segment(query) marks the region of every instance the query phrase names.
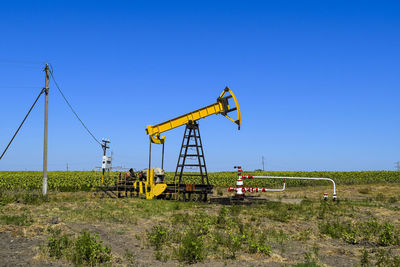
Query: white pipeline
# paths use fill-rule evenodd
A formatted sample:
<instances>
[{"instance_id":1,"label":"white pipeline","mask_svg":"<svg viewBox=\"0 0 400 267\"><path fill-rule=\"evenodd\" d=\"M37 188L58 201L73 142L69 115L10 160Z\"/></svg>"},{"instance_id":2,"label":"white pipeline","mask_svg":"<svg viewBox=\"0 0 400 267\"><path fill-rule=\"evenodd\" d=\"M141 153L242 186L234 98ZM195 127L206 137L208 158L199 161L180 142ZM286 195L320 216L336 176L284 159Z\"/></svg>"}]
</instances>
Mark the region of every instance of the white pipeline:
<instances>
[{"instance_id":1,"label":"white pipeline","mask_svg":"<svg viewBox=\"0 0 400 267\"><path fill-rule=\"evenodd\" d=\"M282 188L275 189L273 188L252 187L230 187L229 186L228 191L232 191L239 192L239 194L242 194L246 192L251 192L249 193L258 192L281 192L285 190L286 186L286 182L284 182Z\"/></svg>"},{"instance_id":2,"label":"white pipeline","mask_svg":"<svg viewBox=\"0 0 400 267\"><path fill-rule=\"evenodd\" d=\"M333 199L336 200L336 186L334 180L333 180L330 178L325 178L307 177L290 177L272 176L256 176L246 175L242 175L241 178L244 179L288 179L307 180L324 180L331 181L333 185Z\"/></svg>"}]
</instances>

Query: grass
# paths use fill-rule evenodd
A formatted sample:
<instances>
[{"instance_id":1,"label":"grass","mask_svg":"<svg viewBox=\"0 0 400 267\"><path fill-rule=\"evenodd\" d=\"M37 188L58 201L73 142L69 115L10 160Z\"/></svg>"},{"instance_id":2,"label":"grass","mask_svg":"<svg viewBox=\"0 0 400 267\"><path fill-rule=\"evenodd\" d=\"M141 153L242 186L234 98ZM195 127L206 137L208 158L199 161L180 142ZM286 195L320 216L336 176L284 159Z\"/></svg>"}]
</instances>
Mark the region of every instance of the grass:
<instances>
[{"instance_id":1,"label":"grass","mask_svg":"<svg viewBox=\"0 0 400 267\"><path fill-rule=\"evenodd\" d=\"M72 236L65 233L62 233L60 229L55 229L49 228L49 236L47 240L47 246L43 249L45 254L52 258L59 259L65 259L71 262L76 266L87 265L93 266L110 262L111 260L111 250L108 246L104 246L102 242L97 235L92 234L84 229L78 236Z\"/></svg>"},{"instance_id":2,"label":"grass","mask_svg":"<svg viewBox=\"0 0 400 267\"><path fill-rule=\"evenodd\" d=\"M46 238L45 245L48 257L55 259L67 260L74 264L105 263L137 264L142 259L137 251L147 250L155 262L147 262L148 265L158 265L157 261L163 262L172 260L187 264L198 262L232 262L245 257L250 265L262 261L273 261L278 258L288 258L292 262L297 262L297 266L323 266L324 255L330 247L332 253L343 256L337 249L343 249L358 258L359 265L396 266L399 261L400 232L398 203L391 198L396 188L389 192L385 189L380 191L378 186L366 194L361 192L364 185L348 191L346 196L346 187L338 187L340 202L321 201L319 197L308 197L297 203L270 202L249 206L224 206L200 203L159 200L127 199L101 199L91 198L86 192L64 193L50 192L47 198L23 197L27 192L18 191L17 196L0 208L0 227L11 229L21 229L18 233L36 233L40 226L45 225L49 226L49 218L58 217L60 224L48 228L61 229L59 233L45 232ZM102 243L99 237L92 234L93 229L85 234L80 231L82 225L101 227L102 236L107 235L107 244ZM282 199L298 196L297 191L288 191ZM12 196L11 192L4 192L0 195L6 197ZM353 194L362 194L362 198L352 199ZM102 256L86 249L89 247L99 252ZM324 243L322 248L313 245L317 243ZM113 252L107 249L113 243ZM379 192L385 192L384 197L380 196ZM78 258L86 259L80 263ZM120 250L115 252L114 245Z\"/></svg>"},{"instance_id":3,"label":"grass","mask_svg":"<svg viewBox=\"0 0 400 267\"><path fill-rule=\"evenodd\" d=\"M400 228L398 225L396 226L390 222L381 223L374 219L367 221L360 222L342 221L338 219L334 219L326 222L321 222L319 225L319 229L321 233L329 236L336 239L342 239L346 242L350 244L358 244L361 242L372 242L379 246L400 245L400 241L399 236L400 232Z\"/></svg>"},{"instance_id":4,"label":"grass","mask_svg":"<svg viewBox=\"0 0 400 267\"><path fill-rule=\"evenodd\" d=\"M24 213L20 215L4 215L0 216L0 223L3 224L9 225L24 226L28 226L32 224L33 222L33 221L29 215L28 217L28 215Z\"/></svg>"},{"instance_id":5,"label":"grass","mask_svg":"<svg viewBox=\"0 0 400 267\"><path fill-rule=\"evenodd\" d=\"M201 262L205 259L204 245L202 237L197 233L192 230L190 230L185 233L179 246L175 251L176 258L181 262L184 262L188 264L192 264L197 262Z\"/></svg>"},{"instance_id":6,"label":"grass","mask_svg":"<svg viewBox=\"0 0 400 267\"><path fill-rule=\"evenodd\" d=\"M39 205L45 202L48 202L49 200L48 196L43 196L41 192L38 190L0 190L0 207L14 202L21 203L29 205Z\"/></svg>"}]
</instances>

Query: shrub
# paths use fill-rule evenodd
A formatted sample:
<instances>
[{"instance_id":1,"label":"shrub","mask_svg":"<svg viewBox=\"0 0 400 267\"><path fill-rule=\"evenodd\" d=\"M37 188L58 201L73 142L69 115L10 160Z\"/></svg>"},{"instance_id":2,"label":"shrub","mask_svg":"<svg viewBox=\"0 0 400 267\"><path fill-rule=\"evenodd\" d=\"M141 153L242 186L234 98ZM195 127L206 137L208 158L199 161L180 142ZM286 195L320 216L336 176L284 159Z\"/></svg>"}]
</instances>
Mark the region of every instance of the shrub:
<instances>
[{"instance_id":1,"label":"shrub","mask_svg":"<svg viewBox=\"0 0 400 267\"><path fill-rule=\"evenodd\" d=\"M349 243L350 244L358 244L359 242L358 238L358 234L357 230L353 230L349 232L344 232L342 235L343 238L345 242Z\"/></svg>"},{"instance_id":2,"label":"shrub","mask_svg":"<svg viewBox=\"0 0 400 267\"><path fill-rule=\"evenodd\" d=\"M370 266L370 262L369 255L368 251L364 248L362 251L361 257L360 264L361 267L368 267Z\"/></svg>"},{"instance_id":3,"label":"shrub","mask_svg":"<svg viewBox=\"0 0 400 267\"><path fill-rule=\"evenodd\" d=\"M226 237L225 245L228 247L230 253L231 253L230 257L231 259L235 259L236 257L236 252L240 250L242 245L242 240L243 242L244 237L239 234L229 233L231 232L229 232Z\"/></svg>"},{"instance_id":4,"label":"shrub","mask_svg":"<svg viewBox=\"0 0 400 267\"><path fill-rule=\"evenodd\" d=\"M147 231L147 236L149 241L152 246L154 246L157 251L161 250L162 247L167 240L169 235L169 229L165 227L160 225L156 225L155 227L154 225L151 231Z\"/></svg>"},{"instance_id":5,"label":"shrub","mask_svg":"<svg viewBox=\"0 0 400 267\"><path fill-rule=\"evenodd\" d=\"M250 241L249 246L249 253L259 253L264 254L270 256L272 252L271 247L262 243L258 241Z\"/></svg>"},{"instance_id":6,"label":"shrub","mask_svg":"<svg viewBox=\"0 0 400 267\"><path fill-rule=\"evenodd\" d=\"M382 231L379 236L378 244L382 246L394 245L398 243L398 238L395 233L395 230L394 225L388 222L385 222L382 227Z\"/></svg>"},{"instance_id":7,"label":"shrub","mask_svg":"<svg viewBox=\"0 0 400 267\"><path fill-rule=\"evenodd\" d=\"M217 223L220 227L224 228L227 221L228 209L224 206L220 209L217 219Z\"/></svg>"},{"instance_id":8,"label":"shrub","mask_svg":"<svg viewBox=\"0 0 400 267\"><path fill-rule=\"evenodd\" d=\"M205 254L203 241L200 236L198 236L195 232L191 231L188 231L184 236L181 244L178 248L176 252L177 258L180 262L185 262L189 264L192 264L197 262L201 262L205 258Z\"/></svg>"},{"instance_id":9,"label":"shrub","mask_svg":"<svg viewBox=\"0 0 400 267\"><path fill-rule=\"evenodd\" d=\"M66 234L62 234L60 229L49 229L50 235L47 240L47 248L49 256L58 259L64 258L71 261L76 265L89 265L94 266L103 263L107 263L111 261L111 250L108 246L103 246L103 242L99 239L98 235L93 235L86 231L82 231L78 237L74 238Z\"/></svg>"},{"instance_id":10,"label":"shrub","mask_svg":"<svg viewBox=\"0 0 400 267\"><path fill-rule=\"evenodd\" d=\"M50 235L47 240L47 245L50 258L51 257L56 257L54 258L59 259L64 256L65 256L67 250L72 244L71 240L69 238L66 234L61 234L61 230L60 229L56 229L56 230L49 228Z\"/></svg>"},{"instance_id":11,"label":"shrub","mask_svg":"<svg viewBox=\"0 0 400 267\"><path fill-rule=\"evenodd\" d=\"M79 265L83 264L87 264L93 266L102 263L110 262L111 258L111 250L108 246L103 246L103 242L99 239L98 235L93 235L86 231L82 231L80 236L75 240L73 249L70 258L74 264Z\"/></svg>"}]
</instances>

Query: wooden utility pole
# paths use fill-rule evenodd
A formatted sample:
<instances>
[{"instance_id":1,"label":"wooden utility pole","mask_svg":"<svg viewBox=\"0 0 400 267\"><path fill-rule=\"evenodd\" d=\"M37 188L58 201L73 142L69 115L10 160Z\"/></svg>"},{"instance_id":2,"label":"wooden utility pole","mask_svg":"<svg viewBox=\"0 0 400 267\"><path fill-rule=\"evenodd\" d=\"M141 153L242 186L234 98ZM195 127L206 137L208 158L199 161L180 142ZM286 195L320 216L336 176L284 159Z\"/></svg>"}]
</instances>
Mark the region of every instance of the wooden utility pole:
<instances>
[{"instance_id":1,"label":"wooden utility pole","mask_svg":"<svg viewBox=\"0 0 400 267\"><path fill-rule=\"evenodd\" d=\"M49 67L47 63L44 69L45 73L45 86L44 90L45 90L45 104L44 125L44 138L43 157L43 184L42 191L43 195L47 195L47 164L48 144L48 104L49 84Z\"/></svg>"}]
</instances>

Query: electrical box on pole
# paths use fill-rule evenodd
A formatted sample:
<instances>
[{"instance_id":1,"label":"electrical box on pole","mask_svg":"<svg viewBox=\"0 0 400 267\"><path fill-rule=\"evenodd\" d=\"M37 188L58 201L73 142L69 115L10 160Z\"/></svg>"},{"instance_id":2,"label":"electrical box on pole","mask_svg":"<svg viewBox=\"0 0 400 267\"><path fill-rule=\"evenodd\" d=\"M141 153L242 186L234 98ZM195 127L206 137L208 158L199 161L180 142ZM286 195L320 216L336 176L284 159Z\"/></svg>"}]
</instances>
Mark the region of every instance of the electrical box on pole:
<instances>
[{"instance_id":1,"label":"electrical box on pole","mask_svg":"<svg viewBox=\"0 0 400 267\"><path fill-rule=\"evenodd\" d=\"M110 146L109 147L110 140L106 139L103 138L102 141L103 142L102 146L103 152L102 163L102 167L103 175L105 171L110 171L112 168L112 156L107 156L106 153L108 148L109 150Z\"/></svg>"}]
</instances>

